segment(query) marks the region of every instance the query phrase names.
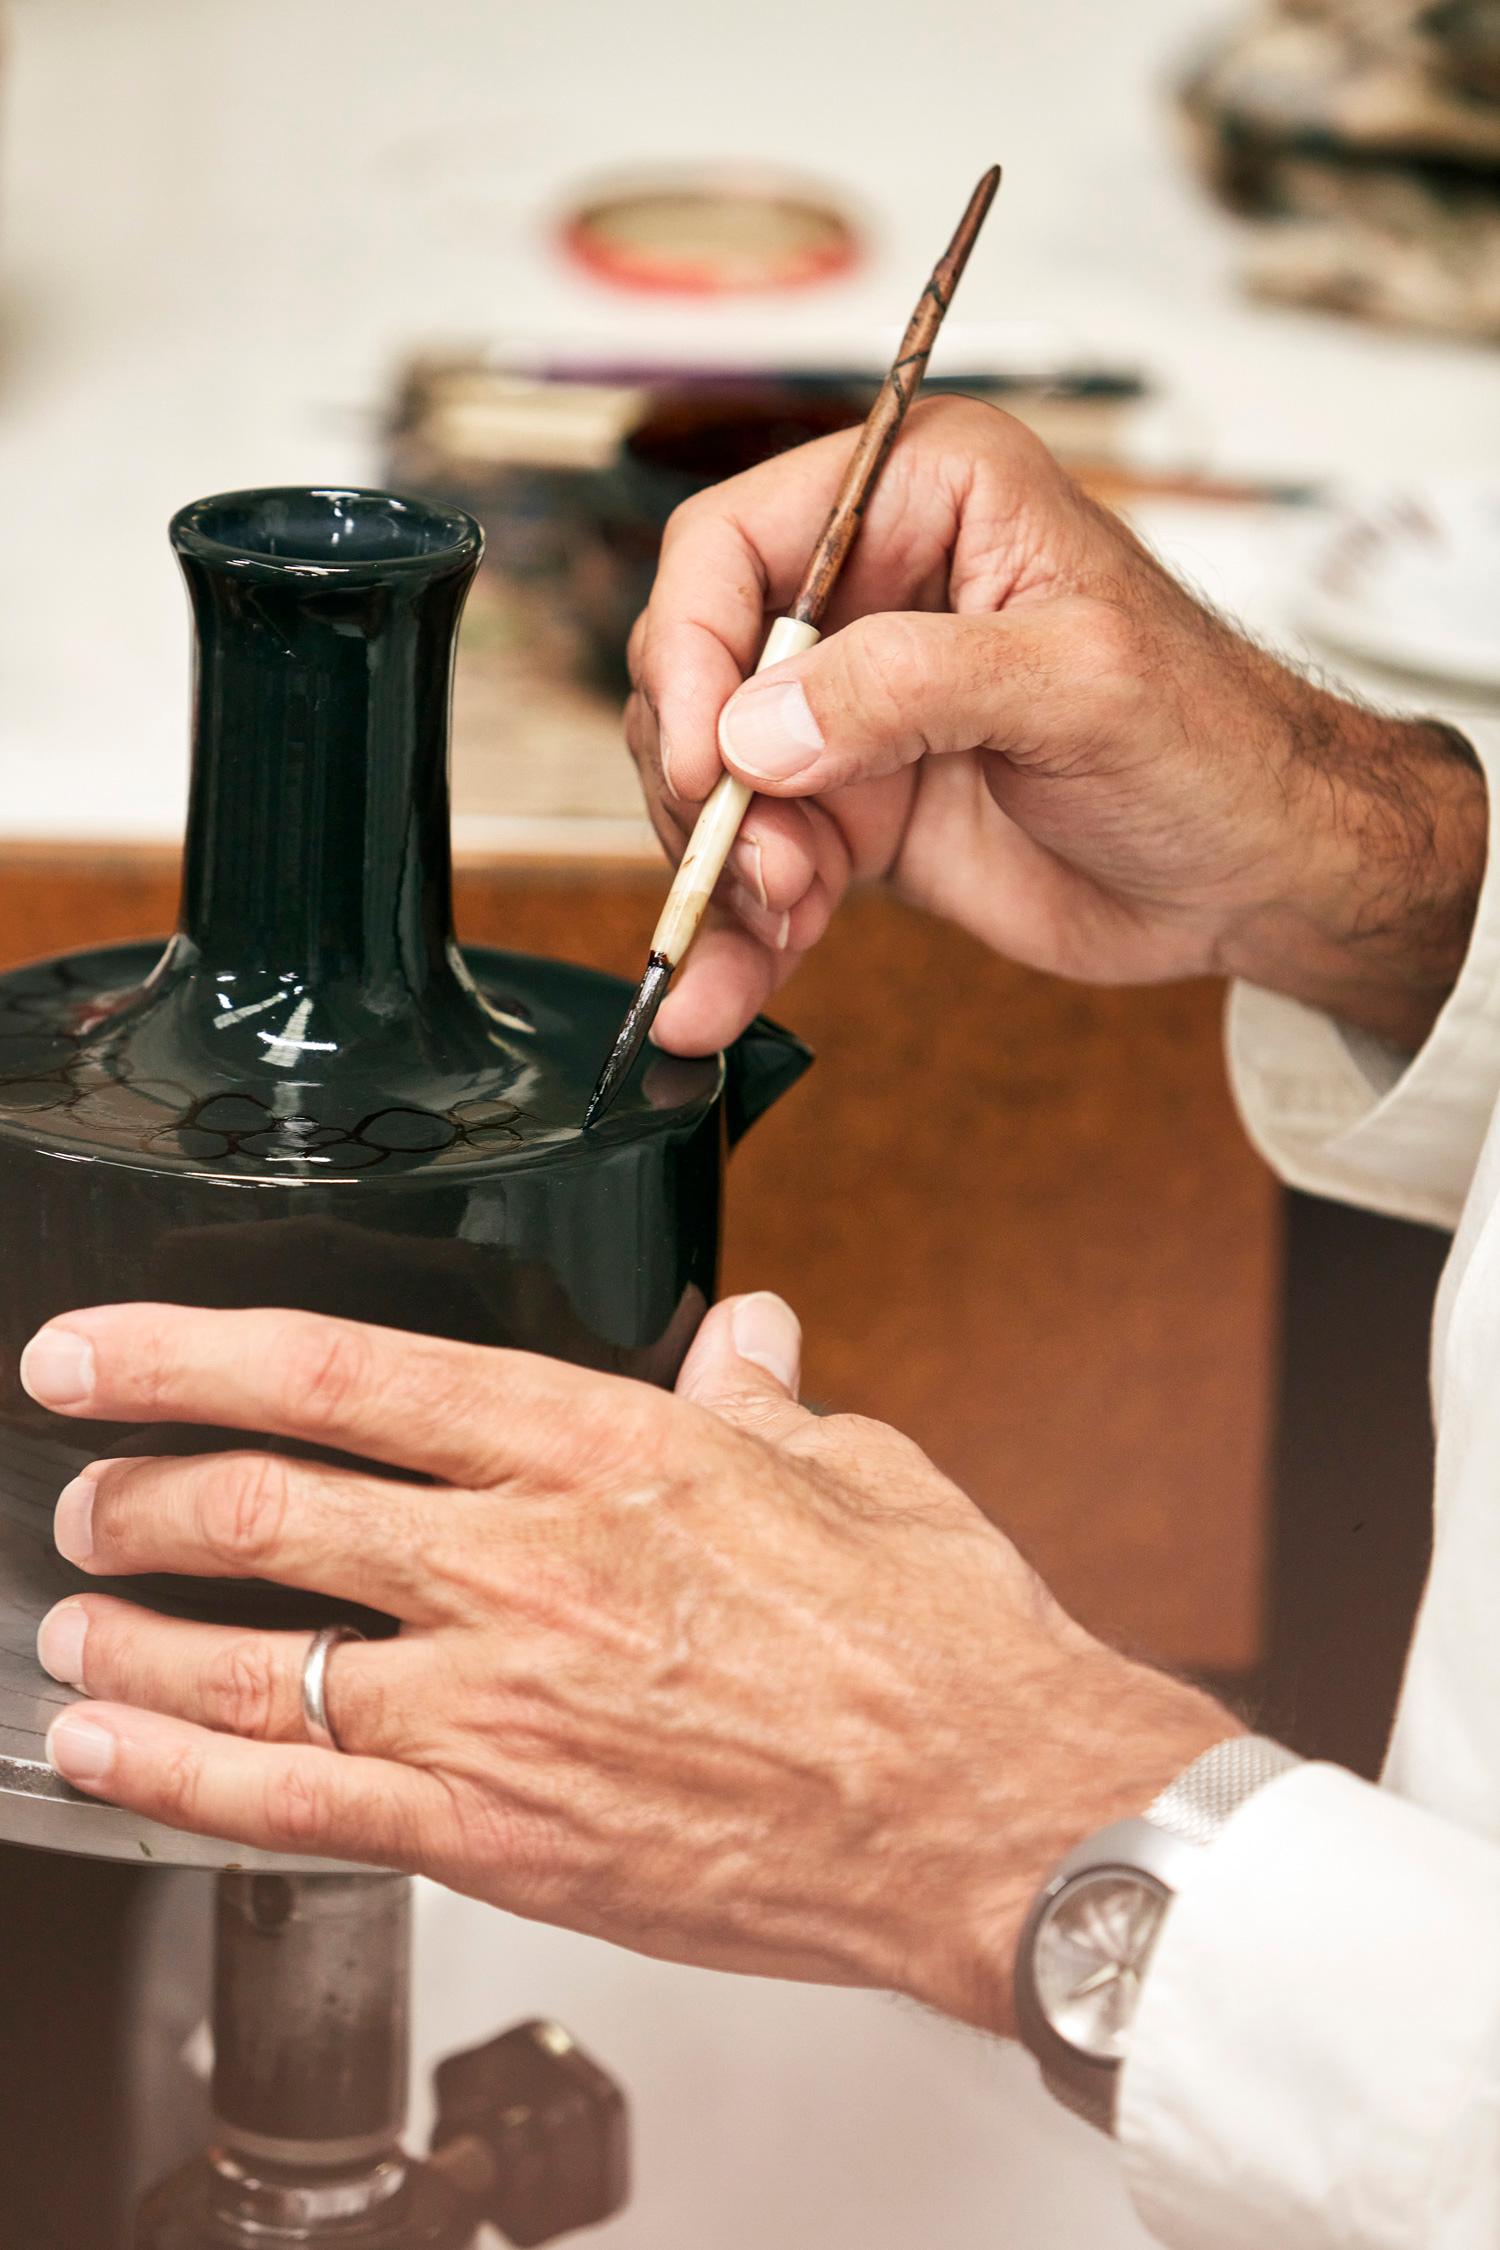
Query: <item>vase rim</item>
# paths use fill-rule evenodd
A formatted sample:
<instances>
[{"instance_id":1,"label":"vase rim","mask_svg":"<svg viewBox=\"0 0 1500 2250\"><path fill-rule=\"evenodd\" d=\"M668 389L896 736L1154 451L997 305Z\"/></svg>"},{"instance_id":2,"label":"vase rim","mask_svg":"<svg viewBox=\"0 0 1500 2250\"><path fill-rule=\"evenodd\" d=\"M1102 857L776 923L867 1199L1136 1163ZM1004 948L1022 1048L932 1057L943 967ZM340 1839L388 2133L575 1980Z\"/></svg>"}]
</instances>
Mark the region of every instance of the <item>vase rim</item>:
<instances>
[{"instance_id":1,"label":"vase rim","mask_svg":"<svg viewBox=\"0 0 1500 2250\"><path fill-rule=\"evenodd\" d=\"M371 585L403 578L439 578L472 570L483 551L483 532L475 519L460 509L375 488L327 485L248 488L211 495L180 508L168 527L174 550L217 569L260 580L323 581L346 585Z\"/></svg>"}]
</instances>

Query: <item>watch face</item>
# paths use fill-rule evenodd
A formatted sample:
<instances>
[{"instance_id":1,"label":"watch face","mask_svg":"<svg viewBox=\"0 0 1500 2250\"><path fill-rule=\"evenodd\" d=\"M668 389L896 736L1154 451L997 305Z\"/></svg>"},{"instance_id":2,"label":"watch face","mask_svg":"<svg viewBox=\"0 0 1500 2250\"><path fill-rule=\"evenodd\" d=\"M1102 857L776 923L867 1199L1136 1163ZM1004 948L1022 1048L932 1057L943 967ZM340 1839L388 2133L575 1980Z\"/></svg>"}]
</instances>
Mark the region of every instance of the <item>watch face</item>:
<instances>
[{"instance_id":1,"label":"watch face","mask_svg":"<svg viewBox=\"0 0 1500 2250\"><path fill-rule=\"evenodd\" d=\"M1049 1904L1035 1938L1031 1968L1037 1996L1048 2024L1070 2047L1101 2062L1122 2059L1146 1966L1169 1899L1166 1889L1147 1876L1122 1868L1098 1868L1072 1878Z\"/></svg>"}]
</instances>

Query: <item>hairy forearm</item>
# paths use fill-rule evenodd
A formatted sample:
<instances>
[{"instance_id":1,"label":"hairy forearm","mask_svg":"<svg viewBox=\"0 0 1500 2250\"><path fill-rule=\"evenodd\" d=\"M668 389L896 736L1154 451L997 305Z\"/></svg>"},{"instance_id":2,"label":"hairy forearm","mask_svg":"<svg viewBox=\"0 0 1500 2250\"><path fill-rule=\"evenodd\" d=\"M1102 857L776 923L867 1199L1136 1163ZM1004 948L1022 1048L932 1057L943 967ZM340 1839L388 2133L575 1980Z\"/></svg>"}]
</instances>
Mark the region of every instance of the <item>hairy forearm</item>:
<instances>
[{"instance_id":1,"label":"hairy forearm","mask_svg":"<svg viewBox=\"0 0 1500 2250\"><path fill-rule=\"evenodd\" d=\"M1459 973L1470 938L1487 856L1488 796L1479 760L1462 736L1437 722L1388 718L1310 689L1288 716L1289 753L1282 768L1287 799L1288 879L1276 901L1249 911L1225 933L1220 966L1227 972L1315 1006L1410 1051L1424 1040Z\"/></svg>"}]
</instances>

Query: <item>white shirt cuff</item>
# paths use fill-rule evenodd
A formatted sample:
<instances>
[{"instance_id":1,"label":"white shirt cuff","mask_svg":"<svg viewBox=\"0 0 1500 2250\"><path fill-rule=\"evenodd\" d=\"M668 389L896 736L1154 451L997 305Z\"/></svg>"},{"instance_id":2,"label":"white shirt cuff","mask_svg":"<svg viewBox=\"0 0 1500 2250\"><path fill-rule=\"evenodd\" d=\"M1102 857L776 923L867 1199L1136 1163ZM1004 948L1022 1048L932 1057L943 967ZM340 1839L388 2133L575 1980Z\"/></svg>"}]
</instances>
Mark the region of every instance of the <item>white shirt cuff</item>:
<instances>
[{"instance_id":1,"label":"white shirt cuff","mask_svg":"<svg viewBox=\"0 0 1500 2250\"><path fill-rule=\"evenodd\" d=\"M1468 722L1462 728L1486 769L1490 806L1490 849L1470 945L1457 983L1422 1049L1411 1058L1292 1000L1243 984L1233 987L1227 1016L1230 1077L1246 1132L1287 1184L1398 1216L1450 1228L1457 1222L1500 1092L1500 721Z\"/></svg>"},{"instance_id":2,"label":"white shirt cuff","mask_svg":"<svg viewBox=\"0 0 1500 2250\"><path fill-rule=\"evenodd\" d=\"M1266 1785L1234 1814L1170 1909L1148 1971L1121 2084L1118 2117L1127 2181L1144 2222L1169 2250L1473 2250L1500 2242L1500 1847L1330 1766L1306 1765Z\"/></svg>"}]
</instances>

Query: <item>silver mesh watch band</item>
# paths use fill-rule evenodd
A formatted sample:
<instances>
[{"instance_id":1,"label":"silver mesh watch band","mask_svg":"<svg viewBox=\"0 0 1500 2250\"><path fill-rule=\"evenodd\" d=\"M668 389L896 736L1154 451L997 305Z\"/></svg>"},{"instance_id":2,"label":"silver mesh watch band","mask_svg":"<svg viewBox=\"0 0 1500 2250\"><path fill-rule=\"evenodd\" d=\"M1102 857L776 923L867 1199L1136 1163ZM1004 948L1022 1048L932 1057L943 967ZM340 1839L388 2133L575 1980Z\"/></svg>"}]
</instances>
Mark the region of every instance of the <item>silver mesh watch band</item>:
<instances>
[{"instance_id":1,"label":"silver mesh watch band","mask_svg":"<svg viewBox=\"0 0 1500 2250\"><path fill-rule=\"evenodd\" d=\"M1248 1734L1228 1739L1201 1754L1159 1794L1147 1809L1144 1818L1186 1842L1202 1846L1212 1842L1232 1813L1261 1786L1300 1762L1295 1754L1268 1738Z\"/></svg>"},{"instance_id":2,"label":"silver mesh watch band","mask_svg":"<svg viewBox=\"0 0 1500 2250\"><path fill-rule=\"evenodd\" d=\"M1268 1738L1247 1735L1228 1738L1200 1755L1160 1793L1141 1817L1115 1824L1080 1843L1060 1863L1031 1910L1018 1947L1016 1997L1020 2035L1037 2058L1051 2093L1068 2107L1104 2131L1112 2132L1120 2065L1087 2057L1058 2036L1041 2007L1031 1972L1031 1949L1050 1905L1077 1878L1111 1866L1140 1873L1169 1897L1191 1878L1197 1853L1212 1843L1234 1812L1263 1785L1302 1762L1295 1754Z\"/></svg>"}]
</instances>

